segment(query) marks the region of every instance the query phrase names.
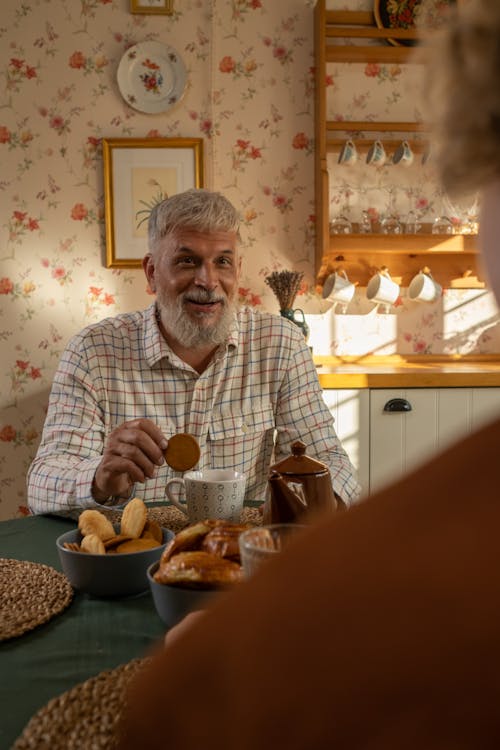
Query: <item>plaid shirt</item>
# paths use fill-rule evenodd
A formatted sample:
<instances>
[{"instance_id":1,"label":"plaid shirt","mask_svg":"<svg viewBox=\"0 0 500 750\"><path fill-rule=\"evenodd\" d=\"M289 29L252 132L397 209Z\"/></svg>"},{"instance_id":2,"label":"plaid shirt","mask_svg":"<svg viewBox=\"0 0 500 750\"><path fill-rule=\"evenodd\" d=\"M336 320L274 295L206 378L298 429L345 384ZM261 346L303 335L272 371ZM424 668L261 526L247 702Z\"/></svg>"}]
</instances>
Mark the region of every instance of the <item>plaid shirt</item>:
<instances>
[{"instance_id":1,"label":"plaid shirt","mask_svg":"<svg viewBox=\"0 0 500 750\"><path fill-rule=\"evenodd\" d=\"M28 473L28 505L33 512L68 514L89 507L102 507L92 499L91 486L108 434L125 421L145 417L155 422L167 438L177 433L188 432L197 438L202 453L197 468L233 468L247 475L246 501L264 501L270 464L290 454L292 442L300 438L307 446L307 453L326 463L330 468L334 490L347 504L360 493L353 468L334 430L332 417L324 402L315 367L300 330L280 316L241 309L227 343L219 348L207 369L200 374L174 354L159 332L155 303L144 311L120 315L89 326L72 338L62 356L53 384L40 447ZM131 496L140 496L146 501L163 501L166 480L179 474L165 464L158 468L154 477L134 486Z\"/></svg>"}]
</instances>

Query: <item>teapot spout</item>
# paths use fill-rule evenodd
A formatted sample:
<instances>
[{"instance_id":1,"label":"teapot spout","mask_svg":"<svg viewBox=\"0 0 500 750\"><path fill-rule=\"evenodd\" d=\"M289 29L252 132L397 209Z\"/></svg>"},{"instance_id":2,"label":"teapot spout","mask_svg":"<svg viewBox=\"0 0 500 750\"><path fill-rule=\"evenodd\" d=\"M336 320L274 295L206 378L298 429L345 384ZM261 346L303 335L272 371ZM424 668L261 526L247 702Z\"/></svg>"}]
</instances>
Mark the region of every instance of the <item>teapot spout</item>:
<instances>
[{"instance_id":1,"label":"teapot spout","mask_svg":"<svg viewBox=\"0 0 500 750\"><path fill-rule=\"evenodd\" d=\"M307 510L307 502L302 485L298 482L287 482L279 472L273 470L268 481L270 490L270 494L264 505L263 524L282 523L292 523L298 520Z\"/></svg>"}]
</instances>

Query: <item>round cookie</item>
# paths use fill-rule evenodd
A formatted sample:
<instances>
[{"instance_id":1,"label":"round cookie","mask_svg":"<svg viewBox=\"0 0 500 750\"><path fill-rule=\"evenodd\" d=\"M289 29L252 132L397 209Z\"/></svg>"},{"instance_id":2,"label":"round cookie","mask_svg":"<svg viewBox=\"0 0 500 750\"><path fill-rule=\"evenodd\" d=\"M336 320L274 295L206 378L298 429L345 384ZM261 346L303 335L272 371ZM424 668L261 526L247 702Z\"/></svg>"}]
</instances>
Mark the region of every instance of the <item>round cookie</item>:
<instances>
[{"instance_id":1,"label":"round cookie","mask_svg":"<svg viewBox=\"0 0 500 750\"><path fill-rule=\"evenodd\" d=\"M170 438L164 455L167 463L170 467L177 471L186 471L194 467L199 460L200 456L200 447L195 437L186 433L178 433Z\"/></svg>"}]
</instances>

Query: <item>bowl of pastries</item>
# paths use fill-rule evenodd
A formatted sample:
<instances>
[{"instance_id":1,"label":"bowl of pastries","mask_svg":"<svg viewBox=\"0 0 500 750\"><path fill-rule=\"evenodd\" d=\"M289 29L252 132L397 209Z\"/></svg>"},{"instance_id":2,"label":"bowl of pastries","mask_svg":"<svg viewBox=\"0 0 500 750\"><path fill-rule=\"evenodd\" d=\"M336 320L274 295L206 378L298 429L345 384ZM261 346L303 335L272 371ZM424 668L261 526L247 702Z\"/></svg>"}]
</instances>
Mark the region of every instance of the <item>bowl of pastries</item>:
<instances>
[{"instance_id":1,"label":"bowl of pastries","mask_svg":"<svg viewBox=\"0 0 500 750\"><path fill-rule=\"evenodd\" d=\"M168 627L172 627L191 611L202 608L215 596L232 588L243 580L243 573L241 565L238 540L241 533L252 527L249 523L241 524L220 520L206 520L188 526L175 535L165 547L159 560L148 568L147 574L155 606L159 616Z\"/></svg>"},{"instance_id":2,"label":"bowl of pastries","mask_svg":"<svg viewBox=\"0 0 500 750\"><path fill-rule=\"evenodd\" d=\"M90 509L83 511L79 516L77 529L65 533L58 537L56 544L62 568L64 573L74 588L97 597L119 597L141 594L149 589L147 570L149 566L159 559L166 546L174 537L174 532L160 526L155 522L148 519L147 509L141 498L134 498L124 508L120 522L114 525L101 511Z\"/></svg>"}]
</instances>

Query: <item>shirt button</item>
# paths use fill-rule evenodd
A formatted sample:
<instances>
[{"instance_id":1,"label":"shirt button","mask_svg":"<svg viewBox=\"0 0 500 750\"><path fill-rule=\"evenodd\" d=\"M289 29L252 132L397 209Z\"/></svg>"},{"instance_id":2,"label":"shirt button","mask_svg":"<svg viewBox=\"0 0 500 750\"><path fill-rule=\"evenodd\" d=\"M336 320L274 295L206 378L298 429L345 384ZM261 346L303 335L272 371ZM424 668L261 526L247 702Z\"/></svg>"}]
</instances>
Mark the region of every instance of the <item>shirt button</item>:
<instances>
[{"instance_id":1,"label":"shirt button","mask_svg":"<svg viewBox=\"0 0 500 750\"><path fill-rule=\"evenodd\" d=\"M245 435L248 431L248 428L246 424L244 422L241 426L241 430Z\"/></svg>"}]
</instances>

